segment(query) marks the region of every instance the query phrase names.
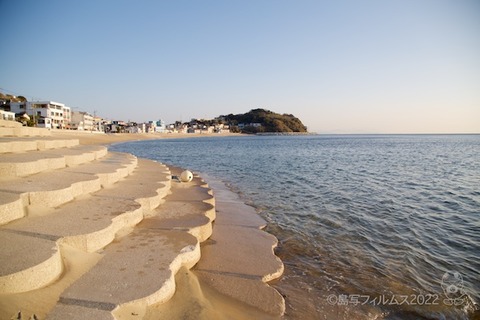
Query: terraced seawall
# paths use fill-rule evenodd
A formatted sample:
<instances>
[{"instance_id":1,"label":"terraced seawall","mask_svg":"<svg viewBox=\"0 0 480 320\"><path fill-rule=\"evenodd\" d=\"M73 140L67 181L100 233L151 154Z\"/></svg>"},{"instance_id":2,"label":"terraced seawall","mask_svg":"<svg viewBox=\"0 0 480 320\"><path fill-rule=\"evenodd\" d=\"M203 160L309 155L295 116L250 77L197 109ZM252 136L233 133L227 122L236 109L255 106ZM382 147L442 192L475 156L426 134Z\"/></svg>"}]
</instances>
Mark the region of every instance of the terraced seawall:
<instances>
[{"instance_id":1,"label":"terraced seawall","mask_svg":"<svg viewBox=\"0 0 480 320\"><path fill-rule=\"evenodd\" d=\"M176 178L182 170L153 161L137 158L130 154L109 152L106 146L81 144L79 139L61 138L44 129L22 127L20 123L0 120L0 319L28 318L34 314L40 319L170 319L190 317L197 318L278 318L284 314L285 300L268 282L281 276L284 264L272 252L278 240L261 230L266 224L259 216L218 181L214 181L215 196L210 186L199 175L186 184Z\"/></svg>"}]
</instances>

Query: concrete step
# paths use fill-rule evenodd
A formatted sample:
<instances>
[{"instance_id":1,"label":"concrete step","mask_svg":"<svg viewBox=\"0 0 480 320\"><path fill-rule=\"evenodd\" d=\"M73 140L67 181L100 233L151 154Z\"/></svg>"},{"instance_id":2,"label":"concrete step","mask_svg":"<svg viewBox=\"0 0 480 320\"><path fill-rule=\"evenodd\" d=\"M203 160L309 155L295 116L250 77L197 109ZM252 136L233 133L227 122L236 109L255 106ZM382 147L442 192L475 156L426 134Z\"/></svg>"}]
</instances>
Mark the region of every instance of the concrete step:
<instances>
[{"instance_id":1,"label":"concrete step","mask_svg":"<svg viewBox=\"0 0 480 320\"><path fill-rule=\"evenodd\" d=\"M24 177L46 171L53 170L89 162L101 158L107 154L107 148L103 146L81 145L75 147L40 151L34 151L26 153L21 153L3 154L0 158L0 180L4 180L17 177Z\"/></svg>"},{"instance_id":2,"label":"concrete step","mask_svg":"<svg viewBox=\"0 0 480 320\"><path fill-rule=\"evenodd\" d=\"M136 157L130 154L113 152L108 152L106 156L94 162L92 162L87 165L83 165L73 166L63 171L70 172L92 174L96 174L100 179L100 183L103 188L105 188L115 183L131 174L137 166L138 161Z\"/></svg>"},{"instance_id":3,"label":"concrete step","mask_svg":"<svg viewBox=\"0 0 480 320\"><path fill-rule=\"evenodd\" d=\"M171 193L165 198L165 202L134 228L133 232L108 245L102 253L103 257L98 264L73 284L61 295L58 303L46 319L82 319L85 314L97 319L127 319L135 315L141 320L147 306L168 301L175 294L175 275L181 267L191 268L200 260L200 249L199 242L205 240L211 233L211 224L215 214L214 206L203 201L211 201L209 190L199 178L189 183L183 183L173 180L171 184Z\"/></svg>"},{"instance_id":4,"label":"concrete step","mask_svg":"<svg viewBox=\"0 0 480 320\"><path fill-rule=\"evenodd\" d=\"M31 127L25 127L21 126L23 127L0 127L0 137L21 137L38 136L42 137L51 136L51 131L47 129L43 128Z\"/></svg>"},{"instance_id":5,"label":"concrete step","mask_svg":"<svg viewBox=\"0 0 480 320\"><path fill-rule=\"evenodd\" d=\"M122 196L120 190L127 187L119 182L109 188L65 204L42 215L33 215L10 223L0 228L0 237L3 241L0 250L0 261L7 261L14 251L16 257L9 261L8 265L0 265L0 293L8 293L23 292L38 289L56 280L63 273L63 268L57 266L62 264L61 247L67 246L86 252L93 252L99 250L113 241L118 233L125 233L142 220L145 214L149 213L151 208L142 204L146 196L142 194L138 199L133 196ZM141 162L132 175L126 178L121 182L128 182L128 190L141 190L146 184L138 177L144 174L143 168L147 171L151 170L150 162L144 167ZM163 165L156 163L158 173L151 178L161 177L164 181L170 176ZM148 182L148 186L160 190L163 195L167 186L159 183ZM33 249L37 251L32 256L28 253ZM42 246L35 245L41 239ZM111 194L105 194L105 190L109 190Z\"/></svg>"},{"instance_id":6,"label":"concrete step","mask_svg":"<svg viewBox=\"0 0 480 320\"><path fill-rule=\"evenodd\" d=\"M129 177L120 181L111 187L107 187L96 193L101 196L111 197L113 199L133 199L145 206L148 210L152 210L156 208L163 202L163 198L170 192L171 182L171 173L168 167L160 163L151 160L139 159L137 167ZM131 187L135 184L135 188Z\"/></svg>"},{"instance_id":7,"label":"concrete step","mask_svg":"<svg viewBox=\"0 0 480 320\"><path fill-rule=\"evenodd\" d=\"M118 153L109 153L106 157L89 163L69 168L65 168L49 172L45 172L26 177L11 179L7 181L0 181L0 225L8 223L14 220L22 218L29 213L33 213L61 205L72 200L76 197L89 193L97 191L102 187L107 187L118 181L133 172L137 164L137 159L133 155Z\"/></svg>"},{"instance_id":8,"label":"concrete step","mask_svg":"<svg viewBox=\"0 0 480 320\"><path fill-rule=\"evenodd\" d=\"M176 192L169 196L169 201L199 201L210 204L215 206L215 198L212 191L202 178L195 174L192 182L195 188L188 184L182 183L175 185L177 189L181 190L181 192ZM180 168L169 166L173 177L178 177L183 170Z\"/></svg>"},{"instance_id":9,"label":"concrete step","mask_svg":"<svg viewBox=\"0 0 480 320\"><path fill-rule=\"evenodd\" d=\"M215 191L217 217L215 221L215 226L211 238L202 245L202 259L193 270L194 274L205 284L222 294L262 311L270 316L279 317L285 313L285 301L281 294L266 283L281 276L284 269L283 263L275 254L273 249L277 246L277 239L272 235L260 230L267 224L256 212L254 208L247 205L234 193L228 190L222 182L209 179L209 183Z\"/></svg>"},{"instance_id":10,"label":"concrete step","mask_svg":"<svg viewBox=\"0 0 480 320\"><path fill-rule=\"evenodd\" d=\"M214 197L212 196L210 188L206 185L200 177L196 176L192 183L181 183L177 180L171 184L171 194L165 197L165 202L153 211L151 217L143 222L142 226L154 229L163 230L179 230L187 232L194 236L201 242L206 240L212 235L212 223L215 219L215 215ZM176 176L180 175L181 170L178 168L171 167L172 174Z\"/></svg>"},{"instance_id":11,"label":"concrete step","mask_svg":"<svg viewBox=\"0 0 480 320\"><path fill-rule=\"evenodd\" d=\"M84 315L88 314L93 319L131 319L134 314L141 320L144 306L169 300L174 293L175 289L175 275L181 267L191 268L200 258L200 247L197 239L190 234L180 231L153 230L146 228L137 227L130 235L108 246L104 252L104 256L99 263L67 289L60 297L59 302L46 319L85 319Z\"/></svg>"},{"instance_id":12,"label":"concrete step","mask_svg":"<svg viewBox=\"0 0 480 320\"><path fill-rule=\"evenodd\" d=\"M144 221L143 226L153 229L160 230L174 230L186 232L196 237L201 242L206 240L212 235L212 225L215 215L215 207L207 203L192 202L170 201L167 196L165 203L160 206L154 212L154 216Z\"/></svg>"},{"instance_id":13,"label":"concrete step","mask_svg":"<svg viewBox=\"0 0 480 320\"><path fill-rule=\"evenodd\" d=\"M33 151L51 149L66 148L73 147L79 145L79 139L57 139L50 137L41 137L43 138L33 137L16 138L10 137L0 137L0 154L7 153L15 153Z\"/></svg>"},{"instance_id":14,"label":"concrete step","mask_svg":"<svg viewBox=\"0 0 480 320\"><path fill-rule=\"evenodd\" d=\"M63 271L60 249L60 245L68 244L84 251L91 252L99 249L111 242L114 238L116 232L123 228L139 222L143 217L143 211L141 205L131 200L119 200L113 201L109 198L92 196L87 199L74 201L55 210L47 216L31 217L15 221L0 229L0 238L3 242L0 248L0 256L2 260L8 257L9 261L8 266L0 266L0 293L24 292L40 288L57 279ZM16 248L14 258L12 255L11 248ZM36 245L39 240L41 245Z\"/></svg>"},{"instance_id":15,"label":"concrete step","mask_svg":"<svg viewBox=\"0 0 480 320\"><path fill-rule=\"evenodd\" d=\"M0 246L0 257L5 263L0 264L0 294L22 292L42 287L53 281L62 273L63 269L62 261L59 247L55 238L47 235L15 232L1 228L0 231L0 241L2 241L2 246Z\"/></svg>"}]
</instances>

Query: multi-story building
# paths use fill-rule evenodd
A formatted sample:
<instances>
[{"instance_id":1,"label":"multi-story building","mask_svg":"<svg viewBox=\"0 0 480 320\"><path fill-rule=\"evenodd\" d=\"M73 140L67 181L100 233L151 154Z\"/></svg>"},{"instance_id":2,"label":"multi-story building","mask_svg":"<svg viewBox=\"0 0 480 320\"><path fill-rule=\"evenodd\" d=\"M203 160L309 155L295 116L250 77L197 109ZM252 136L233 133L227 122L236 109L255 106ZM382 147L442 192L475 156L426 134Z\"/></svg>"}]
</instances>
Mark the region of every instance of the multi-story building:
<instances>
[{"instance_id":1,"label":"multi-story building","mask_svg":"<svg viewBox=\"0 0 480 320\"><path fill-rule=\"evenodd\" d=\"M100 117L95 115L93 119L93 123L94 129L92 130L100 132L105 132L105 128L106 120Z\"/></svg>"},{"instance_id":2,"label":"multi-story building","mask_svg":"<svg viewBox=\"0 0 480 320\"><path fill-rule=\"evenodd\" d=\"M111 121L108 125L107 123L106 132L115 133L125 133L126 131L127 123L123 121L119 120L120 121Z\"/></svg>"},{"instance_id":3,"label":"multi-story building","mask_svg":"<svg viewBox=\"0 0 480 320\"><path fill-rule=\"evenodd\" d=\"M72 118L72 111L70 107L64 106L63 109L63 119L65 127L63 128L70 129L71 122Z\"/></svg>"},{"instance_id":4,"label":"multi-story building","mask_svg":"<svg viewBox=\"0 0 480 320\"><path fill-rule=\"evenodd\" d=\"M50 119L52 129L66 129L70 128L71 118L71 109L63 104L51 101L28 101L26 102L12 102L10 105L11 111L17 113L27 113L30 117L31 115L37 124L39 118L46 119Z\"/></svg>"},{"instance_id":5,"label":"multi-story building","mask_svg":"<svg viewBox=\"0 0 480 320\"><path fill-rule=\"evenodd\" d=\"M144 132L147 133L153 133L155 132L156 124L154 121L150 121L146 123L145 122L146 127Z\"/></svg>"},{"instance_id":6,"label":"multi-story building","mask_svg":"<svg viewBox=\"0 0 480 320\"><path fill-rule=\"evenodd\" d=\"M90 114L86 112L78 111L73 111L71 117L71 129L78 130L92 131L96 129L94 123L94 117Z\"/></svg>"}]
</instances>

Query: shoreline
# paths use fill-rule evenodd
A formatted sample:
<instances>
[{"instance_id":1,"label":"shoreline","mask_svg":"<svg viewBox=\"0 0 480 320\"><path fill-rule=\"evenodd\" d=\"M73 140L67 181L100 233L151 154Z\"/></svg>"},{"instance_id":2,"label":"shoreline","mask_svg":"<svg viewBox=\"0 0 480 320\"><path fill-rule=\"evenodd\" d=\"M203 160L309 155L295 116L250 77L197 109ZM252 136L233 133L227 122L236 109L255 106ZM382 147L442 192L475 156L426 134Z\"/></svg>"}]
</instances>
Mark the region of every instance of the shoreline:
<instances>
[{"instance_id":1,"label":"shoreline","mask_svg":"<svg viewBox=\"0 0 480 320\"><path fill-rule=\"evenodd\" d=\"M107 133L65 130L51 130L51 137L70 139L78 139L81 145L108 145L125 142L134 141L150 140L173 139L196 138L217 137L246 136L245 134L233 133L223 133L219 134L215 133L204 133L200 134L196 133Z\"/></svg>"},{"instance_id":2,"label":"shoreline","mask_svg":"<svg viewBox=\"0 0 480 320\"><path fill-rule=\"evenodd\" d=\"M176 276L177 288L174 296L164 303L148 306L144 320L169 319L197 319L201 320L220 319L242 320L247 319L263 319L268 320L283 319L285 308L284 298L272 284L283 275L284 265L274 252L278 242L276 237L263 230L267 222L258 215L253 207L245 204L238 194L230 190L224 182L200 172L193 175L199 178L214 192L216 212L212 235L205 241L201 243L201 257L197 264L190 269L181 269Z\"/></svg>"},{"instance_id":3,"label":"shoreline","mask_svg":"<svg viewBox=\"0 0 480 320\"><path fill-rule=\"evenodd\" d=\"M285 311L285 300L275 287L270 285L270 282L280 279L284 271L283 263L274 251L279 241L275 236L265 231L266 221L262 218L235 193L227 188L222 181L211 178L205 180L215 197L217 217L213 224L213 235L201 245L202 251L200 260L192 269L179 271L174 280L180 284L171 300L148 308L146 319L155 319L161 314L179 315L183 314L198 315L203 319L208 319L212 316L219 318L238 319L249 318L280 319ZM149 140L218 137L245 136L245 134L110 134L100 133L52 131L52 137L78 139L81 145L109 145L126 142ZM201 307L200 314L197 314L199 304Z\"/></svg>"}]
</instances>

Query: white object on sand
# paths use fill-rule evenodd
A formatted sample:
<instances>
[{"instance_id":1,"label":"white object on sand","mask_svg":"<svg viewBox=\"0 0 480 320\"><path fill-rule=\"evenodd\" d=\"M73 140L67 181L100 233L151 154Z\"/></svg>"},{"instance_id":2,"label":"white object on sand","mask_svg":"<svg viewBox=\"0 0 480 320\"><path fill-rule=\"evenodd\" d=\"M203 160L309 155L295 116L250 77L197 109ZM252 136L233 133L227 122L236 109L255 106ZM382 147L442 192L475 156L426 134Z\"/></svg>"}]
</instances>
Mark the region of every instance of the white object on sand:
<instances>
[{"instance_id":1,"label":"white object on sand","mask_svg":"<svg viewBox=\"0 0 480 320\"><path fill-rule=\"evenodd\" d=\"M193 180L193 176L192 172L191 172L187 170L186 170L182 172L180 176L180 180L183 182L189 182Z\"/></svg>"}]
</instances>

